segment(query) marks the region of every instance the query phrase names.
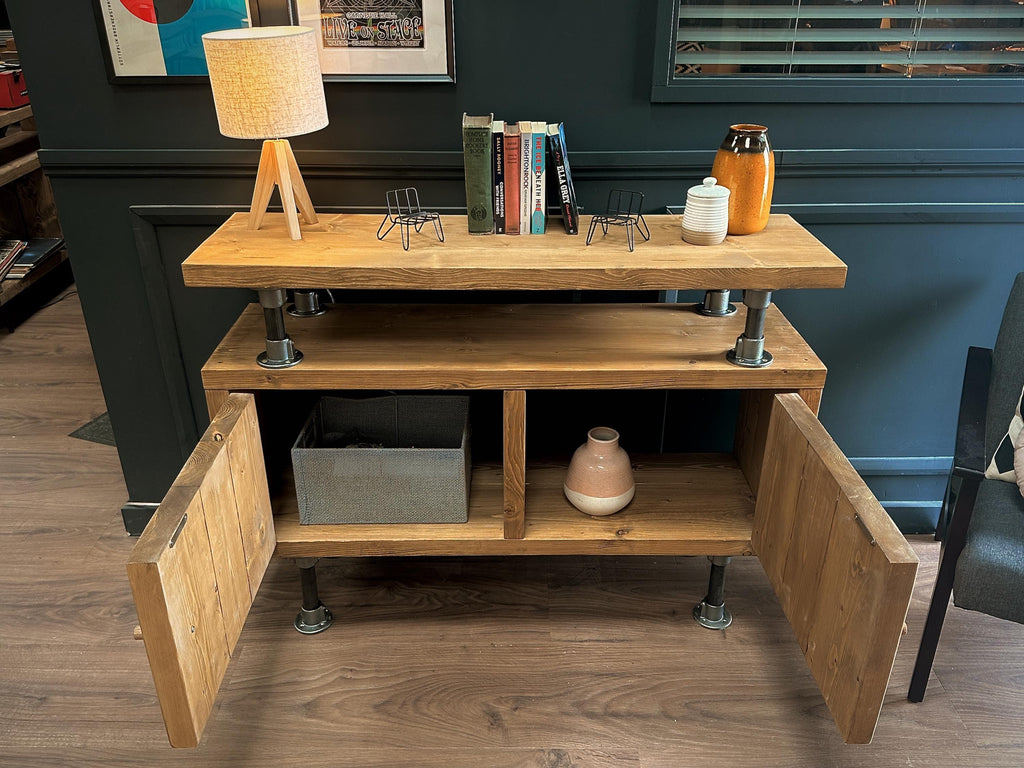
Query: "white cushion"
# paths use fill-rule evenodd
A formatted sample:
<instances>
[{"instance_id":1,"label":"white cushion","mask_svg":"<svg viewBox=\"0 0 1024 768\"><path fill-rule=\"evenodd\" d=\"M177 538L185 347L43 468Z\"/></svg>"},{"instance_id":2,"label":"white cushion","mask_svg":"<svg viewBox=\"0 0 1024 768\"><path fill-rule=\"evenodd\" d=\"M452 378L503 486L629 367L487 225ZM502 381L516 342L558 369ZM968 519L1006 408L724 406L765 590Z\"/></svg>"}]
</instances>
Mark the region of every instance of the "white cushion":
<instances>
[{"instance_id":1,"label":"white cushion","mask_svg":"<svg viewBox=\"0 0 1024 768\"><path fill-rule=\"evenodd\" d=\"M1024 495L1024 428L1018 434L1014 444L1014 468L1016 476L1016 481L1023 497Z\"/></svg>"},{"instance_id":2,"label":"white cushion","mask_svg":"<svg viewBox=\"0 0 1024 768\"><path fill-rule=\"evenodd\" d=\"M1024 460L1020 457L1021 451L1020 446L1024 440L1021 436L1024 431L1024 420L1021 413L1021 400L1024 400L1024 387L1007 431L1001 440L985 473L986 478L1018 483L1024 479L1024 475L1021 471Z\"/></svg>"}]
</instances>

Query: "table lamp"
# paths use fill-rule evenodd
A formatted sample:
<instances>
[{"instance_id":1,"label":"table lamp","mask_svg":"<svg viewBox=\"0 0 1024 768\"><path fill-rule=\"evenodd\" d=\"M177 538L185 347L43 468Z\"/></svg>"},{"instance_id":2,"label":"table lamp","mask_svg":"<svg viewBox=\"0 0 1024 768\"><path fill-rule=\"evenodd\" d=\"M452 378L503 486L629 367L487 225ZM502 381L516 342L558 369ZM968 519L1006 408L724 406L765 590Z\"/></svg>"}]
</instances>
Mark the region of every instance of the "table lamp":
<instances>
[{"instance_id":1,"label":"table lamp","mask_svg":"<svg viewBox=\"0 0 1024 768\"><path fill-rule=\"evenodd\" d=\"M259 230L275 186L279 188L289 236L294 240L302 239L296 204L305 224L317 224L317 217L287 137L310 133L328 126L328 118L314 29L305 27L282 26L234 29L204 34L203 41L220 130L223 135L243 139L264 139L249 218L249 230Z\"/></svg>"}]
</instances>

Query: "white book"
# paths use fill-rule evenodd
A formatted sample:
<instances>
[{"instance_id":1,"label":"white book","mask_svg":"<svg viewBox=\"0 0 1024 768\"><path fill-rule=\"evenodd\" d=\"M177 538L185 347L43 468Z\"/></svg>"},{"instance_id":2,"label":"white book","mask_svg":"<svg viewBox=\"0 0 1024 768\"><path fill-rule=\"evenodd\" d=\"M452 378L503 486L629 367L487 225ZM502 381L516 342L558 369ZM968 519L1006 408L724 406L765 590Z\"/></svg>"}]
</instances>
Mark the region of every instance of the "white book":
<instances>
[{"instance_id":1,"label":"white book","mask_svg":"<svg viewBox=\"0 0 1024 768\"><path fill-rule=\"evenodd\" d=\"M518 124L520 129L521 143L520 166L520 234L529 234L532 209L533 177L531 166L532 148L532 121L520 121Z\"/></svg>"}]
</instances>

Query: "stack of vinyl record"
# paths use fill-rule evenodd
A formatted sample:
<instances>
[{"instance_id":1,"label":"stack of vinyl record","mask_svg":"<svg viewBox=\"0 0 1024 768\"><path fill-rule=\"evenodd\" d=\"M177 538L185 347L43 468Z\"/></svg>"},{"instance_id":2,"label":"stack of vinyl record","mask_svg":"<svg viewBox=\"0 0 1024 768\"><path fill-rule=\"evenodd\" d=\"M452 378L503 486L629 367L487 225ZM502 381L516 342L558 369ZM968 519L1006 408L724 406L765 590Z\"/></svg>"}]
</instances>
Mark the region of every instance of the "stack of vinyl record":
<instances>
[{"instance_id":1,"label":"stack of vinyl record","mask_svg":"<svg viewBox=\"0 0 1024 768\"><path fill-rule=\"evenodd\" d=\"M682 221L682 239L689 243L699 245L716 245L724 241L728 228L728 210L730 189L717 185L716 177L706 177L701 185L691 187L687 193L687 200Z\"/></svg>"}]
</instances>

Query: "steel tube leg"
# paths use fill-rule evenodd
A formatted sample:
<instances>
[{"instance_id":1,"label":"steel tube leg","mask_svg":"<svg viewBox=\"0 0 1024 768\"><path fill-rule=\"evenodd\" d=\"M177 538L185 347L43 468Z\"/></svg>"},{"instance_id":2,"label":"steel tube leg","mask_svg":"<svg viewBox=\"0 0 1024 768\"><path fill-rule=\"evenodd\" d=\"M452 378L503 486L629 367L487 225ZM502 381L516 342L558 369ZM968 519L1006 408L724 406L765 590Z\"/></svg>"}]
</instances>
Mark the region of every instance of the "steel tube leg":
<instances>
[{"instance_id":1,"label":"steel tube leg","mask_svg":"<svg viewBox=\"0 0 1024 768\"><path fill-rule=\"evenodd\" d=\"M316 570L316 560L310 561L299 561L302 596L302 606L294 622L295 629L303 634L316 634L325 630L333 624L333 617L330 611L322 603L319 597Z\"/></svg>"},{"instance_id":2,"label":"steel tube leg","mask_svg":"<svg viewBox=\"0 0 1024 768\"><path fill-rule=\"evenodd\" d=\"M710 557L711 567L707 597L695 606L693 613L694 618L702 627L718 630L724 629L732 624L732 616L724 603L724 588L725 568L731 561L731 557L723 556Z\"/></svg>"},{"instance_id":3,"label":"steel tube leg","mask_svg":"<svg viewBox=\"0 0 1024 768\"><path fill-rule=\"evenodd\" d=\"M695 308L698 313L703 315L719 317L731 315L737 311L736 307L730 303L730 290L707 290L701 303L697 304Z\"/></svg>"},{"instance_id":4,"label":"steel tube leg","mask_svg":"<svg viewBox=\"0 0 1024 768\"><path fill-rule=\"evenodd\" d=\"M755 368L765 367L771 364L773 357L770 353L764 350L764 331L766 310L771 303L772 292L763 290L745 290L743 301L747 308L747 313L744 333L737 338L735 349L727 351L727 360L742 367Z\"/></svg>"},{"instance_id":5,"label":"steel tube leg","mask_svg":"<svg viewBox=\"0 0 1024 768\"><path fill-rule=\"evenodd\" d=\"M264 289L259 291L259 299L264 312L266 328L266 351L258 354L257 361L261 367L272 369L289 368L299 363L304 355L295 348L285 329L283 308L287 294L284 289Z\"/></svg>"},{"instance_id":6,"label":"steel tube leg","mask_svg":"<svg viewBox=\"0 0 1024 768\"><path fill-rule=\"evenodd\" d=\"M318 292L313 289L297 289L293 290L294 303L288 306L287 313L292 316L302 318L315 317L325 314L327 310L320 302Z\"/></svg>"}]
</instances>

